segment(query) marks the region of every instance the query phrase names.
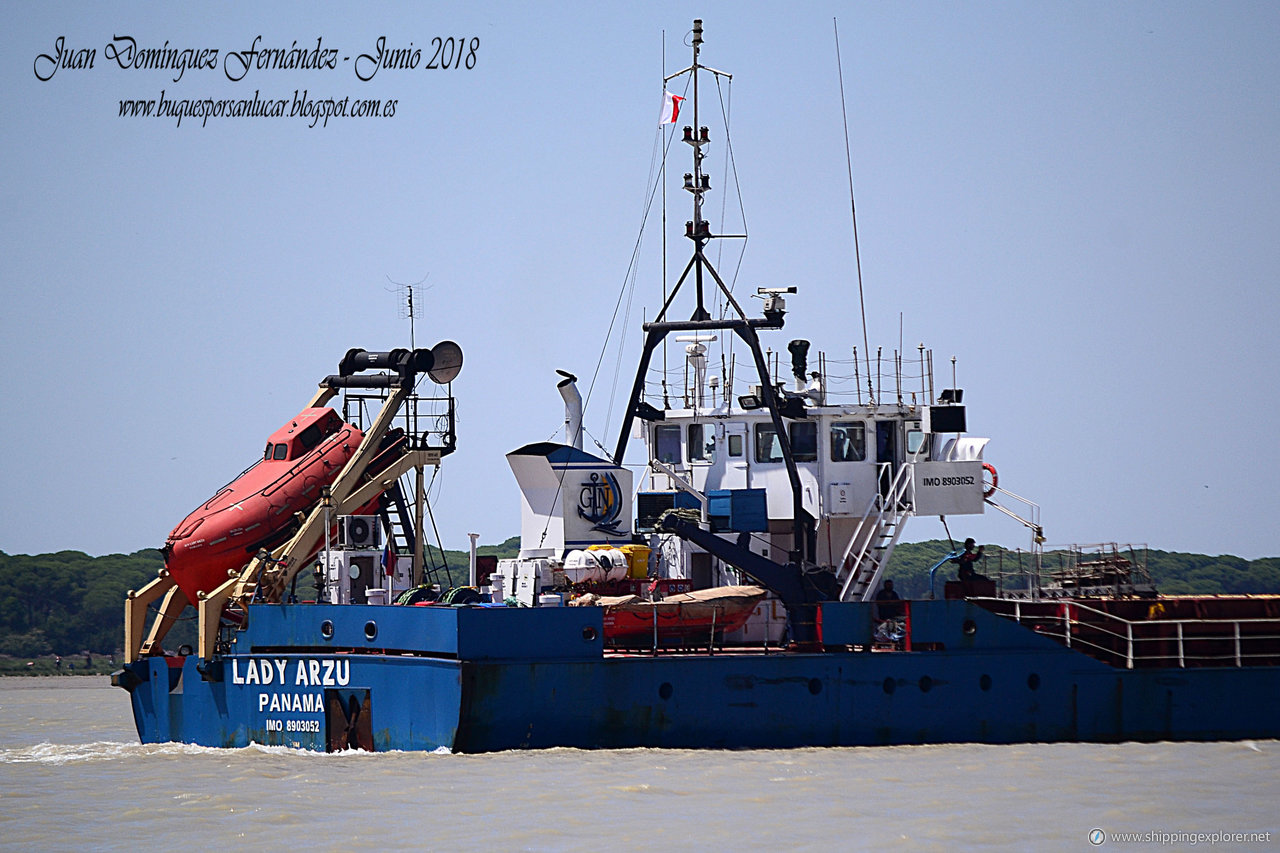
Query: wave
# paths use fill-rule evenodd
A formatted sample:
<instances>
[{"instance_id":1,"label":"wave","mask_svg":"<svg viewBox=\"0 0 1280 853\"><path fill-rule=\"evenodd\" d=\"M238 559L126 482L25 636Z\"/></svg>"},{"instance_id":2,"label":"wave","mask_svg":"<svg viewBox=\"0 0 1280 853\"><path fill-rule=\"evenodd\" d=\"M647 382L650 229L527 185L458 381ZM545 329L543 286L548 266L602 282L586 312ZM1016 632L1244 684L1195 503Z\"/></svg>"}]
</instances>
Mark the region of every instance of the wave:
<instances>
[{"instance_id":1,"label":"wave","mask_svg":"<svg viewBox=\"0 0 1280 853\"><path fill-rule=\"evenodd\" d=\"M187 744L148 745L108 741L98 741L81 744L58 744L43 742L32 746L0 750L0 764L35 764L56 765L113 760L160 755L216 754L219 750Z\"/></svg>"},{"instance_id":2,"label":"wave","mask_svg":"<svg viewBox=\"0 0 1280 853\"><path fill-rule=\"evenodd\" d=\"M69 764L108 761L136 758L155 758L204 755L221 757L258 754L285 755L314 759L361 760L387 754L350 750L334 753L328 753L275 745L252 744L242 748L219 748L180 743L146 744L106 741L97 741L83 744L58 744L43 742L32 746L0 750L0 764L40 764L53 766ZM416 754L437 755L452 755L447 747L439 747L434 751ZM395 754L415 754L394 751Z\"/></svg>"}]
</instances>

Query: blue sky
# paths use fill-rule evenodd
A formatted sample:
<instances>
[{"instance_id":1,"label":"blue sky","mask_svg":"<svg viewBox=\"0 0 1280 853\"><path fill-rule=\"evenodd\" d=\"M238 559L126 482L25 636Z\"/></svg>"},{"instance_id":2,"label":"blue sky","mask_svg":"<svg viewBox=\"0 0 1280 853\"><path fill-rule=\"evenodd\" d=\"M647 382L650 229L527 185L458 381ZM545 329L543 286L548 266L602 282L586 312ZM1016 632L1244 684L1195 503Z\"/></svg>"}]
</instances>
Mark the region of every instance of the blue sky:
<instances>
[{"instance_id":1,"label":"blue sky","mask_svg":"<svg viewBox=\"0 0 1280 853\"><path fill-rule=\"evenodd\" d=\"M156 546L182 517L255 459L267 436L299 410L346 349L406 346L409 332L389 281L429 280L417 341L458 340L468 359L458 382L460 445L437 481L436 518L448 548L517 534L519 497L502 454L555 433L563 418L554 369L591 377L641 228L665 69L685 67L691 19L705 19L704 62L732 74L732 160L742 192L727 195L725 230L748 229L746 246L726 246L723 264L741 289L796 284L787 328L772 345L803 336L836 359L861 340L832 18L839 22L871 346L927 343L944 378L955 354L973 433L992 437L986 453L1006 487L1039 503L1050 542L1142 541L1163 549L1275 556L1277 389L1280 245L1280 7L1267 3L807 3L782 12L770 4L273 4L270 8L50 2L27 7L4 27L0 279L4 287L0 549L15 554L72 548L98 554ZM251 44L335 47L345 57L370 52L378 39L431 52L433 37L479 38L473 69L382 71L364 83L342 62L333 72L263 70L234 83L219 69L172 74L111 64L104 47L120 34L146 45L245 51ZM120 99L160 97L173 98L315 97L396 99L393 118L332 120L326 128L287 118L174 120L118 117ZM617 394L630 382L642 317L661 304L660 224L655 211L645 228ZM673 147L668 266L683 267L686 150ZM588 431L611 448L620 417L606 411L614 375L615 337L586 416ZM36 79L36 59L58 39L97 51L95 67ZM952 520L952 533L1017 546L1027 537L1006 519ZM713 225L719 228L727 150L710 147ZM937 519L916 519L906 538L942 536Z\"/></svg>"}]
</instances>

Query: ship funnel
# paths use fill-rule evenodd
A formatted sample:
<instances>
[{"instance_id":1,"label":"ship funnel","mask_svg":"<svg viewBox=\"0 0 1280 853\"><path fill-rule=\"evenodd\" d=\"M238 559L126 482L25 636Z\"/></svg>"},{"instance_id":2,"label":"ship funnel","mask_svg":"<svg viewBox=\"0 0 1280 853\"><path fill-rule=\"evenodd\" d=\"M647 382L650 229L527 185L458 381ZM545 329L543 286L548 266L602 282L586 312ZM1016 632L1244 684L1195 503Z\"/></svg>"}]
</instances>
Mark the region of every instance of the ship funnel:
<instances>
[{"instance_id":1,"label":"ship funnel","mask_svg":"<svg viewBox=\"0 0 1280 853\"><path fill-rule=\"evenodd\" d=\"M582 425L583 408L581 396L576 386L577 377L570 373L557 369L557 373L564 378L556 385L565 403L565 413L566 443L578 450L583 450Z\"/></svg>"},{"instance_id":2,"label":"ship funnel","mask_svg":"<svg viewBox=\"0 0 1280 853\"><path fill-rule=\"evenodd\" d=\"M591 545L624 544L631 541L632 497L632 472L611 462L566 445L545 442L528 445L506 455L521 492L521 558L560 557L567 549L588 549ZM571 379L561 387L573 387Z\"/></svg>"}]
</instances>

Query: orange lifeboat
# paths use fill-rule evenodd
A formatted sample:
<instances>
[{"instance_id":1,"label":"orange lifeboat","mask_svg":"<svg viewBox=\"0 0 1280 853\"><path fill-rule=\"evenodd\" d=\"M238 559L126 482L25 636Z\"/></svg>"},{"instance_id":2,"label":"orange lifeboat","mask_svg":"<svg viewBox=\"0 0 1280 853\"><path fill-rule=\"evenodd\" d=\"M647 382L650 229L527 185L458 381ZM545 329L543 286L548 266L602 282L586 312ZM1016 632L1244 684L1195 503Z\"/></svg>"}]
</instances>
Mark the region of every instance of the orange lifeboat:
<instances>
[{"instance_id":1,"label":"orange lifeboat","mask_svg":"<svg viewBox=\"0 0 1280 853\"><path fill-rule=\"evenodd\" d=\"M307 408L270 436L262 458L185 518L171 532L162 551L171 577L193 603L199 592L210 592L244 567L260 548L272 548L286 541L297 528L296 513L308 511L320 501L322 487L331 484L359 447L364 434L327 407Z\"/></svg>"}]
</instances>

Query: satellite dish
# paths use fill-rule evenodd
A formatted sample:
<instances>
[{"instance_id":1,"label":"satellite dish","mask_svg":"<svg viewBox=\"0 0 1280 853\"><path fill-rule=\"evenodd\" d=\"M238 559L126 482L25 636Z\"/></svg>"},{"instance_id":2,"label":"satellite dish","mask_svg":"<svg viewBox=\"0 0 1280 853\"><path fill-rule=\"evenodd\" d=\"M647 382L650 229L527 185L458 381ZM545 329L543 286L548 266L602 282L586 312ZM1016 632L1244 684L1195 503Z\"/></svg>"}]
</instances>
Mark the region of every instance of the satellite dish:
<instances>
[{"instance_id":1,"label":"satellite dish","mask_svg":"<svg viewBox=\"0 0 1280 853\"><path fill-rule=\"evenodd\" d=\"M434 358L434 365L428 372L429 379L438 384L446 384L452 381L460 372L463 361L462 351L458 344L451 341L444 341L435 345L431 351Z\"/></svg>"}]
</instances>

